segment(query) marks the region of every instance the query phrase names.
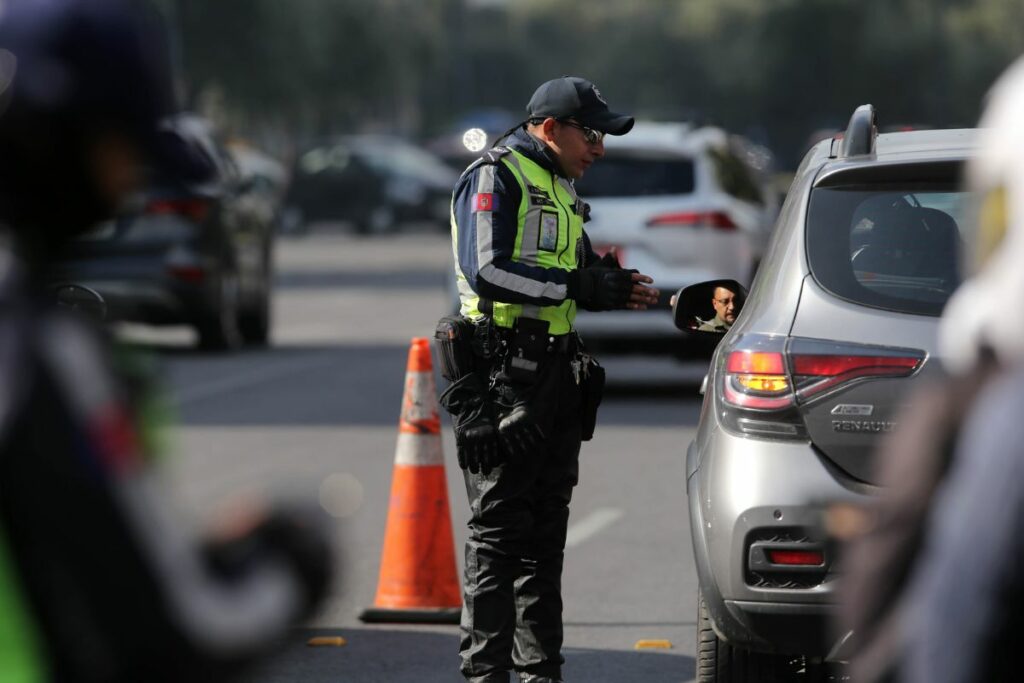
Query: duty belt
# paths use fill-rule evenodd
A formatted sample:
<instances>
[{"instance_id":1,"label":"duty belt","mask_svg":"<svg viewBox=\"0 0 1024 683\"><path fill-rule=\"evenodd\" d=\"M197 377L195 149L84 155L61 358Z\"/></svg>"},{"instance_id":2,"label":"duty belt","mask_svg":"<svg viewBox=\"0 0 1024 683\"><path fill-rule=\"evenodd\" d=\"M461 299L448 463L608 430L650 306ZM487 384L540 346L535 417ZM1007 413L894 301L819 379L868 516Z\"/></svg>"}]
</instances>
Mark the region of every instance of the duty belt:
<instances>
[{"instance_id":1,"label":"duty belt","mask_svg":"<svg viewBox=\"0 0 1024 683\"><path fill-rule=\"evenodd\" d=\"M485 319L476 324L476 332L474 336L474 351L483 358L491 358L505 352L511 343L516 331L512 328L504 328L494 325L492 321ZM547 341L546 352L553 354L566 354L574 352L579 346L577 333L573 331L566 334L558 335L547 335Z\"/></svg>"}]
</instances>

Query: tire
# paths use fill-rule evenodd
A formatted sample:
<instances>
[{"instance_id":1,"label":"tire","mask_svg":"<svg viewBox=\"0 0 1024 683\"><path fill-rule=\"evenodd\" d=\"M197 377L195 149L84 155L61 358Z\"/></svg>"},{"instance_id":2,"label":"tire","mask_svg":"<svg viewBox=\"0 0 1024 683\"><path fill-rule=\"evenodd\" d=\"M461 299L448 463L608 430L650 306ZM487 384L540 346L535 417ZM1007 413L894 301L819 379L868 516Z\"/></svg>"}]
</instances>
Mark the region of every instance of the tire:
<instances>
[{"instance_id":1,"label":"tire","mask_svg":"<svg viewBox=\"0 0 1024 683\"><path fill-rule=\"evenodd\" d=\"M199 349L211 351L232 351L241 347L243 339L239 326L239 290L237 278L233 273L222 273L218 281L214 308L203 315L196 325Z\"/></svg>"},{"instance_id":2,"label":"tire","mask_svg":"<svg viewBox=\"0 0 1024 683\"><path fill-rule=\"evenodd\" d=\"M283 234L296 235L303 235L308 233L308 226L303 210L296 206L287 206L281 212L276 222L278 226L278 230Z\"/></svg>"},{"instance_id":3,"label":"tire","mask_svg":"<svg viewBox=\"0 0 1024 683\"><path fill-rule=\"evenodd\" d=\"M775 654L755 652L732 645L719 638L712 627L703 595L699 593L698 601L697 648L696 679L697 683L779 683L804 680L797 675L796 668L791 665L791 660L801 658Z\"/></svg>"},{"instance_id":4,"label":"tire","mask_svg":"<svg viewBox=\"0 0 1024 683\"><path fill-rule=\"evenodd\" d=\"M271 297L268 276L264 275L257 301L253 302L240 313L238 324L240 334L244 343L251 346L266 346L269 342L271 323Z\"/></svg>"},{"instance_id":5,"label":"tire","mask_svg":"<svg viewBox=\"0 0 1024 683\"><path fill-rule=\"evenodd\" d=\"M395 211L392 207L385 205L381 205L369 209L360 219L356 221L355 229L358 235L376 235L389 234L395 232L398 226Z\"/></svg>"}]
</instances>

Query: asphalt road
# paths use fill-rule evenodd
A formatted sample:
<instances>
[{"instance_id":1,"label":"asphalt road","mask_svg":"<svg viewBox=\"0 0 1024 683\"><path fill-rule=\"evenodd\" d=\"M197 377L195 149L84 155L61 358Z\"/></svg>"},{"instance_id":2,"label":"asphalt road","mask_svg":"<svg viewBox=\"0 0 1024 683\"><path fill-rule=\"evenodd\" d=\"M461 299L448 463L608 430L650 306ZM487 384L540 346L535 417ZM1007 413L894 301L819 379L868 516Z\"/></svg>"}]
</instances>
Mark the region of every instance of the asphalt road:
<instances>
[{"instance_id":1,"label":"asphalt road","mask_svg":"<svg viewBox=\"0 0 1024 683\"><path fill-rule=\"evenodd\" d=\"M152 347L162 367L179 416L167 468L168 481L188 523L204 526L242 501L282 498L328 502L334 512L340 566L330 599L305 627L294 632L278 657L251 673L253 683L304 682L428 683L459 680L455 626L368 626L358 620L359 611L373 603L383 539L407 353L412 337L429 336L445 307L443 280L451 252L446 237L430 233L359 239L335 232L279 241L276 253L275 321L271 348L225 356L192 351L190 330L125 328L127 335ZM595 439L583 447L580 482L574 496L564 574L566 679L572 681L634 681L678 683L694 679L696 578L691 555L685 499L684 455L701 407L697 391L703 369L664 361L619 361L605 358L610 382ZM442 436L459 572L468 510L447 422ZM307 647L308 637L342 635L344 646ZM669 649L635 649L640 640L668 640Z\"/></svg>"}]
</instances>

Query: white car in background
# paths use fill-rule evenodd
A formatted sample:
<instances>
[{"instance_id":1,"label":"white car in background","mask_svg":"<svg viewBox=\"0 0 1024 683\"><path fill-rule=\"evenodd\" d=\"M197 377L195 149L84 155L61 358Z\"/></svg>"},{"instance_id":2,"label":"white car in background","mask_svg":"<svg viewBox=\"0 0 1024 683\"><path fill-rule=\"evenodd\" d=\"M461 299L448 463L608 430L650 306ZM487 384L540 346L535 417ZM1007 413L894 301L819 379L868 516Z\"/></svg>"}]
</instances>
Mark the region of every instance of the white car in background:
<instances>
[{"instance_id":1,"label":"white car in background","mask_svg":"<svg viewBox=\"0 0 1024 683\"><path fill-rule=\"evenodd\" d=\"M668 300L672 292L696 282L726 278L749 285L760 260L778 212L779 199L767 173L772 158L768 151L717 127L694 127L685 123L659 123L638 121L628 135L605 137L606 155L575 183L578 193L591 207L591 220L584 226L598 254L616 246L621 265L650 275L664 296L659 306L645 312L626 311L595 314L582 312L575 324L589 348L610 353L688 354L673 323Z\"/></svg>"}]
</instances>

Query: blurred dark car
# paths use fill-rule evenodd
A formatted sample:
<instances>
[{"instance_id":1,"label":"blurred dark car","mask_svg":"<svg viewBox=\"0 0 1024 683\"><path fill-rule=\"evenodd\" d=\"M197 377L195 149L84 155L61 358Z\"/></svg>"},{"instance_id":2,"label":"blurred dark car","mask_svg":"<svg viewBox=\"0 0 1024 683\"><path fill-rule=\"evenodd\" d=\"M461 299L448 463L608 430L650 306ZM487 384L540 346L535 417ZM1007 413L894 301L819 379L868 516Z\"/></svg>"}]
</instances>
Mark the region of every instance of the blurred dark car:
<instances>
[{"instance_id":1,"label":"blurred dark car","mask_svg":"<svg viewBox=\"0 0 1024 683\"><path fill-rule=\"evenodd\" d=\"M53 283L72 282L93 288L107 303L107 320L156 324L187 324L197 329L199 347L212 350L231 350L246 344L261 345L268 342L271 316L270 298L272 273L272 221L258 187L241 175L235 161L216 138L209 123L196 115L180 115L164 124L165 141L196 161L198 180L183 182L152 175L145 189L111 221L102 224L75 242L51 276Z\"/></svg>"},{"instance_id":2,"label":"blurred dark car","mask_svg":"<svg viewBox=\"0 0 1024 683\"><path fill-rule=\"evenodd\" d=\"M298 155L292 170L290 185L285 198L283 229L287 232L301 232L315 221L347 221L358 234L391 232L406 222L432 222L440 228L448 226L450 197L457 174L431 153L399 138L379 135L342 136L313 146Z\"/></svg>"},{"instance_id":3,"label":"blurred dark car","mask_svg":"<svg viewBox=\"0 0 1024 683\"><path fill-rule=\"evenodd\" d=\"M483 108L469 111L452 125L447 131L428 141L424 146L459 174L505 133L522 121L522 117L504 109L496 108Z\"/></svg>"},{"instance_id":4,"label":"blurred dark car","mask_svg":"<svg viewBox=\"0 0 1024 683\"><path fill-rule=\"evenodd\" d=\"M288 172L284 165L276 159L244 142L237 142L226 145L237 168L243 183L247 187L246 202L251 205L252 210L263 214L263 219L275 225L275 230L279 228L283 206L284 195L288 184Z\"/></svg>"}]
</instances>

